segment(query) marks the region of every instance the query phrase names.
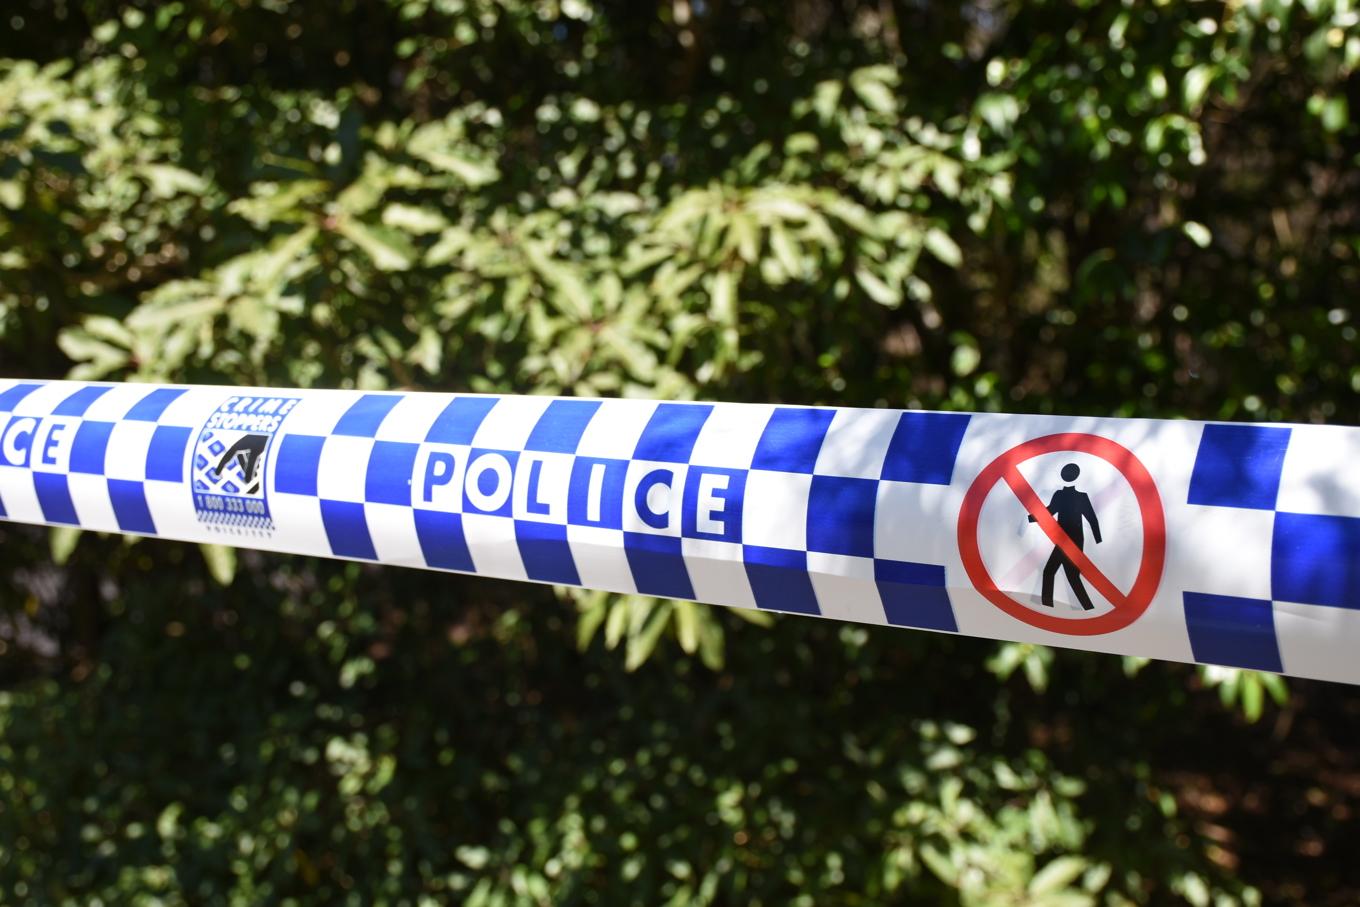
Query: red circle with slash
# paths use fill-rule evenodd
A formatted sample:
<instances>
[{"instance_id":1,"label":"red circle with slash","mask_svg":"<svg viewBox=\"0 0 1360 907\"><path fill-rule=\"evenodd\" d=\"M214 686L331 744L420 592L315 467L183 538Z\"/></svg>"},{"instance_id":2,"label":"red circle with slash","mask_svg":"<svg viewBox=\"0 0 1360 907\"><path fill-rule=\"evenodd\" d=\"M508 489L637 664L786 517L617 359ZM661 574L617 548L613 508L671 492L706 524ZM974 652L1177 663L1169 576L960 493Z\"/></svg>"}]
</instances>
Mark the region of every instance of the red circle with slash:
<instances>
[{"instance_id":1,"label":"red circle with slash","mask_svg":"<svg viewBox=\"0 0 1360 907\"><path fill-rule=\"evenodd\" d=\"M1003 453L981 471L964 496L958 523L958 541L962 562L973 585L988 601L1017 619L1041 629L1067 635L1091 636L1114 632L1131 624L1145 612L1159 587L1165 562L1166 538L1165 515L1156 485L1150 473L1131 451L1106 437L1083 433L1059 433L1030 440ZM1063 531L1018 468L1019 464L1047 453L1078 452L1099 457L1114 466L1131 486L1139 508L1143 529L1143 552L1134 582L1127 594L1118 588ZM1113 605L1113 610L1093 618L1074 619L1038 612L999 589L984 563L978 541L979 516L986 498L998 482L1004 482L1054 545L1061 549L1087 582Z\"/></svg>"}]
</instances>

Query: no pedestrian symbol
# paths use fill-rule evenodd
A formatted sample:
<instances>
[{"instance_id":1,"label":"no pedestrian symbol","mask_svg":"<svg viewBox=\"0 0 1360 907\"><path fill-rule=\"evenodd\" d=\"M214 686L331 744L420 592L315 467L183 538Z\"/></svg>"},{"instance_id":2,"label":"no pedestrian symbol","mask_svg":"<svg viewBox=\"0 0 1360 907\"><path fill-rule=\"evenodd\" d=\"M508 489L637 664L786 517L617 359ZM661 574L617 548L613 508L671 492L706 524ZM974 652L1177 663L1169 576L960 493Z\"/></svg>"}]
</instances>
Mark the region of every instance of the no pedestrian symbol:
<instances>
[{"instance_id":1,"label":"no pedestrian symbol","mask_svg":"<svg viewBox=\"0 0 1360 907\"><path fill-rule=\"evenodd\" d=\"M968 490L963 501L958 524L958 541L962 562L972 584L987 600L1012 616L1038 628L1066 635L1101 635L1129 626L1147 610L1160 584L1165 560L1166 537L1164 512L1156 485L1150 473L1131 451L1109 438L1083 433L1061 433L1033 439L1004 452L981 471ZM1071 484L1056 493L1047 506L1018 467L1031 459L1055 452L1093 455L1112 466L1132 490L1142 529L1141 555L1131 587L1125 592L1083 550L1085 525L1090 527L1094 541L1102 542L1098 517L1087 496ZM985 501L999 482L1004 483L1053 547L1044 574L1044 601L1037 606L1017 600L1013 591L1002 590L987 567L979 540L979 523ZM1052 605L1052 584L1060 567L1085 613L1093 609L1084 584L1088 584L1113 607L1094 616L1062 616ZM1063 468L1063 481L1075 480L1080 471L1074 463Z\"/></svg>"}]
</instances>

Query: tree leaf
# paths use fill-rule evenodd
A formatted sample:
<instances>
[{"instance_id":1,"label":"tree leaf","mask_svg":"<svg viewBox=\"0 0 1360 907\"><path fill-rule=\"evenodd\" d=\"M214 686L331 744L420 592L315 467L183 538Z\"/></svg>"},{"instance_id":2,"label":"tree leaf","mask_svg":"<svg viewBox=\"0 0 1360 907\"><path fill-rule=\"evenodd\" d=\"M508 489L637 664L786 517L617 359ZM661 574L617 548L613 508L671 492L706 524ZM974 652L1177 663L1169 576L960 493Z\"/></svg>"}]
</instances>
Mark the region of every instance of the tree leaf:
<instances>
[{"instance_id":1,"label":"tree leaf","mask_svg":"<svg viewBox=\"0 0 1360 907\"><path fill-rule=\"evenodd\" d=\"M411 234L422 235L438 232L448 227L448 221L444 216L427 208L397 203L392 203L385 208L382 215L382 224Z\"/></svg>"},{"instance_id":2,"label":"tree leaf","mask_svg":"<svg viewBox=\"0 0 1360 907\"><path fill-rule=\"evenodd\" d=\"M1325 130L1332 133L1342 132L1349 124L1348 98L1343 94L1337 94L1326 99L1322 104L1320 119Z\"/></svg>"},{"instance_id":3,"label":"tree leaf","mask_svg":"<svg viewBox=\"0 0 1360 907\"><path fill-rule=\"evenodd\" d=\"M1186 221L1182 226L1183 231L1195 244L1201 248L1208 248L1212 241L1212 232L1204 225L1195 221Z\"/></svg>"},{"instance_id":4,"label":"tree leaf","mask_svg":"<svg viewBox=\"0 0 1360 907\"><path fill-rule=\"evenodd\" d=\"M1055 893L1071 885L1085 870L1089 863L1084 858L1070 855L1056 858L1044 866L1031 880L1027 890L1033 896L1041 896Z\"/></svg>"},{"instance_id":5,"label":"tree leaf","mask_svg":"<svg viewBox=\"0 0 1360 907\"><path fill-rule=\"evenodd\" d=\"M901 304L902 298L900 291L894 289L865 267L859 266L854 273L856 281L873 300L879 304L893 309Z\"/></svg>"},{"instance_id":6,"label":"tree leaf","mask_svg":"<svg viewBox=\"0 0 1360 907\"><path fill-rule=\"evenodd\" d=\"M609 613L610 597L607 593L600 592L586 593L585 602L578 617L577 644L579 650L584 651L588 648L589 644Z\"/></svg>"},{"instance_id":7,"label":"tree leaf","mask_svg":"<svg viewBox=\"0 0 1360 907\"><path fill-rule=\"evenodd\" d=\"M354 219L347 217L340 219L336 230L368 255L377 269L384 271L403 271L410 268L415 256L415 251L409 240L401 233L386 228L370 226Z\"/></svg>"},{"instance_id":8,"label":"tree leaf","mask_svg":"<svg viewBox=\"0 0 1360 907\"><path fill-rule=\"evenodd\" d=\"M921 848L920 855L926 865L936 876L949 885L957 885L958 879L958 870L950 860L936 848L930 845L926 845Z\"/></svg>"},{"instance_id":9,"label":"tree leaf","mask_svg":"<svg viewBox=\"0 0 1360 907\"><path fill-rule=\"evenodd\" d=\"M70 526L59 526L51 529L49 535L50 549L53 562L59 566L65 565L73 553L82 533L81 528Z\"/></svg>"},{"instance_id":10,"label":"tree leaf","mask_svg":"<svg viewBox=\"0 0 1360 907\"><path fill-rule=\"evenodd\" d=\"M675 603L671 601L659 601L651 608L641 629L629 635L625 661L625 670L632 671L641 666L650 656L671 619Z\"/></svg>"},{"instance_id":11,"label":"tree leaf","mask_svg":"<svg viewBox=\"0 0 1360 907\"><path fill-rule=\"evenodd\" d=\"M309 250L318 233L315 226L307 226L276 241L252 267L250 276L253 283L268 294L282 289L281 285L288 274L289 269Z\"/></svg>"},{"instance_id":12,"label":"tree leaf","mask_svg":"<svg viewBox=\"0 0 1360 907\"><path fill-rule=\"evenodd\" d=\"M879 73L860 70L851 76L852 87L866 107L878 113L887 114L895 111L896 101L892 89L879 78Z\"/></svg>"},{"instance_id":13,"label":"tree leaf","mask_svg":"<svg viewBox=\"0 0 1360 907\"><path fill-rule=\"evenodd\" d=\"M593 298L584 280L573 265L554 259L539 246L531 244L524 248L525 256L534 269L554 291L551 298L555 305L564 313L580 321L591 320L593 308Z\"/></svg>"},{"instance_id":14,"label":"tree leaf","mask_svg":"<svg viewBox=\"0 0 1360 907\"><path fill-rule=\"evenodd\" d=\"M451 174L472 188L478 188L493 182L500 177L499 171L493 163L475 160L453 152L431 149L413 152L438 169Z\"/></svg>"},{"instance_id":15,"label":"tree leaf","mask_svg":"<svg viewBox=\"0 0 1360 907\"><path fill-rule=\"evenodd\" d=\"M956 269L962 263L962 254L958 245L945 231L938 227L932 227L926 231L923 241L925 246L938 260Z\"/></svg>"},{"instance_id":16,"label":"tree leaf","mask_svg":"<svg viewBox=\"0 0 1360 907\"><path fill-rule=\"evenodd\" d=\"M777 260L787 276L791 278L799 278L804 271L801 251L789 232L780 223L776 223L770 227L770 244Z\"/></svg>"},{"instance_id":17,"label":"tree leaf","mask_svg":"<svg viewBox=\"0 0 1360 907\"><path fill-rule=\"evenodd\" d=\"M711 608L701 607L699 611L698 627L699 633L699 650L701 659L706 666L712 670L721 670L724 664L725 649L723 627Z\"/></svg>"},{"instance_id":18,"label":"tree leaf","mask_svg":"<svg viewBox=\"0 0 1360 907\"><path fill-rule=\"evenodd\" d=\"M162 198L169 198L181 193L193 195L203 195L209 187L208 182L196 174L178 167L166 164L148 164L142 168L141 173L147 180L154 196Z\"/></svg>"},{"instance_id":19,"label":"tree leaf","mask_svg":"<svg viewBox=\"0 0 1360 907\"><path fill-rule=\"evenodd\" d=\"M626 629L630 608L629 596L617 596L612 599L605 627L605 643L607 648L614 649L622 639Z\"/></svg>"},{"instance_id":20,"label":"tree leaf","mask_svg":"<svg viewBox=\"0 0 1360 907\"><path fill-rule=\"evenodd\" d=\"M693 602L685 601L676 601L674 607L677 637L682 650L689 654L693 654L698 650L700 639L699 623L700 619L700 606Z\"/></svg>"},{"instance_id":21,"label":"tree leaf","mask_svg":"<svg viewBox=\"0 0 1360 907\"><path fill-rule=\"evenodd\" d=\"M325 197L331 185L323 180L296 180L288 183L259 182L250 186L251 197L233 201L228 206L228 211L245 218L259 228L265 228L277 222L295 222L308 219L313 215L305 208L305 203Z\"/></svg>"},{"instance_id":22,"label":"tree leaf","mask_svg":"<svg viewBox=\"0 0 1360 907\"><path fill-rule=\"evenodd\" d=\"M1214 64L1202 63L1191 68L1185 74L1182 87L1184 104L1193 111L1199 108L1218 69Z\"/></svg>"},{"instance_id":23,"label":"tree leaf","mask_svg":"<svg viewBox=\"0 0 1360 907\"><path fill-rule=\"evenodd\" d=\"M761 627L768 627L773 626L775 619L774 615L769 612L750 608L733 607L729 609L730 613L743 620Z\"/></svg>"},{"instance_id":24,"label":"tree leaf","mask_svg":"<svg viewBox=\"0 0 1360 907\"><path fill-rule=\"evenodd\" d=\"M839 105L843 89L842 83L835 80L827 80L818 83L814 89L812 107L818 117L824 124L830 122Z\"/></svg>"},{"instance_id":25,"label":"tree leaf","mask_svg":"<svg viewBox=\"0 0 1360 907\"><path fill-rule=\"evenodd\" d=\"M226 546L211 544L203 544L199 546L210 574L218 584L225 587L231 585L235 575L237 563L237 557L235 549Z\"/></svg>"},{"instance_id":26,"label":"tree leaf","mask_svg":"<svg viewBox=\"0 0 1360 907\"><path fill-rule=\"evenodd\" d=\"M12 210L18 210L23 206L25 193L23 184L17 180L0 180L0 205Z\"/></svg>"},{"instance_id":27,"label":"tree leaf","mask_svg":"<svg viewBox=\"0 0 1360 907\"><path fill-rule=\"evenodd\" d=\"M87 365L86 372L97 371L102 375L128 364L130 353L128 349L116 346L94 336L86 328L69 328L57 336L57 347L74 362Z\"/></svg>"},{"instance_id":28,"label":"tree leaf","mask_svg":"<svg viewBox=\"0 0 1360 907\"><path fill-rule=\"evenodd\" d=\"M738 274L730 270L722 270L713 276L710 314L716 324L726 327L735 327L737 323L737 298Z\"/></svg>"}]
</instances>

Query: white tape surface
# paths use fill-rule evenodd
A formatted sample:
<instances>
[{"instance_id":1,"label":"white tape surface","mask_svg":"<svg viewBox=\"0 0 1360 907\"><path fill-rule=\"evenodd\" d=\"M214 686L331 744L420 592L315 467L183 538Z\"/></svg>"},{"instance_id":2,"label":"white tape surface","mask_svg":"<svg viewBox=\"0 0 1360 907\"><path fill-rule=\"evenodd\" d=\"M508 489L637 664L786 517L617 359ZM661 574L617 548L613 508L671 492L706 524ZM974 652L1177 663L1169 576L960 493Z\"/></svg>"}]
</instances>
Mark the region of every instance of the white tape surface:
<instances>
[{"instance_id":1,"label":"white tape surface","mask_svg":"<svg viewBox=\"0 0 1360 907\"><path fill-rule=\"evenodd\" d=\"M1360 429L1347 428L563 398L0 381L0 518L655 595L1182 661L1222 664L1356 683L1360 669Z\"/></svg>"}]
</instances>

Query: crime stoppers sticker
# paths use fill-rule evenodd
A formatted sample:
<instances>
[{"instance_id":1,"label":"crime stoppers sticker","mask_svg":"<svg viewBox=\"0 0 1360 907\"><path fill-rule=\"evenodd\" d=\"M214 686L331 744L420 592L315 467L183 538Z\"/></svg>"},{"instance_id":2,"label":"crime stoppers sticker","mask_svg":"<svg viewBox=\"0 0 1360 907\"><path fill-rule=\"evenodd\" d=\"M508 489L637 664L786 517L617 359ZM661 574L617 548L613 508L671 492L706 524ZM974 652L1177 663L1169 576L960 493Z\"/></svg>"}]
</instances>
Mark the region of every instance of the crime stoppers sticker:
<instances>
[{"instance_id":1,"label":"crime stoppers sticker","mask_svg":"<svg viewBox=\"0 0 1360 907\"><path fill-rule=\"evenodd\" d=\"M266 534L274 530L265 480L266 467L274 439L288 413L300 402L298 398L277 396L234 396L225 401L209 418L198 435L192 460L192 484L195 510L201 523L221 531Z\"/></svg>"}]
</instances>

